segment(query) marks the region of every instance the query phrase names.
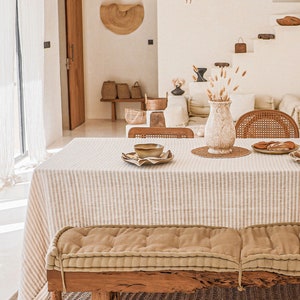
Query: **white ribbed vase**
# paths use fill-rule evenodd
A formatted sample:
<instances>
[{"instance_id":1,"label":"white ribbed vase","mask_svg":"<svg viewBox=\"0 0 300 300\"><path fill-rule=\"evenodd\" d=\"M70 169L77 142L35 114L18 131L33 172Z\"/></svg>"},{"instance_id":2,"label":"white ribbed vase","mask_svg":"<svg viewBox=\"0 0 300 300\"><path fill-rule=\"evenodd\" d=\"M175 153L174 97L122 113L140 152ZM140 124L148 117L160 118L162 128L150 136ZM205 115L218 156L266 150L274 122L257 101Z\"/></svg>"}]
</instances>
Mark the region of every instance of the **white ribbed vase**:
<instances>
[{"instance_id":1,"label":"white ribbed vase","mask_svg":"<svg viewBox=\"0 0 300 300\"><path fill-rule=\"evenodd\" d=\"M226 154L231 153L236 137L236 133L235 128L230 110L231 101L209 101L210 107L210 113L207 122L205 126L205 132L204 134L205 142L208 147L208 152L212 154Z\"/></svg>"}]
</instances>

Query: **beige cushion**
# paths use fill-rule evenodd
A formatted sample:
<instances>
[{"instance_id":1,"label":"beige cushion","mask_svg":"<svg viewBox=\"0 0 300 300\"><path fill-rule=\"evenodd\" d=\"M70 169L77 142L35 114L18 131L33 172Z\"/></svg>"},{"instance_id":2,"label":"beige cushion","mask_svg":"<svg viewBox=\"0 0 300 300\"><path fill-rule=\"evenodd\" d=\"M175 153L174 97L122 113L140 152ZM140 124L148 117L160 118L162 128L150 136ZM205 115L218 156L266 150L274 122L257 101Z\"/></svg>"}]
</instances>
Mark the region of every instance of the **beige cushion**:
<instances>
[{"instance_id":1,"label":"beige cushion","mask_svg":"<svg viewBox=\"0 0 300 300\"><path fill-rule=\"evenodd\" d=\"M295 224L276 224L252 226L239 230L229 228L197 226L96 226L79 228L73 227L67 227L58 232L49 248L46 261L48 270L56 270L86 272L123 271L187 270L224 272L245 271L266 271L278 273L290 276L300 276L300 223Z\"/></svg>"},{"instance_id":2,"label":"beige cushion","mask_svg":"<svg viewBox=\"0 0 300 300\"><path fill-rule=\"evenodd\" d=\"M194 116L196 117L191 117L189 118L189 122L188 124L189 126L204 125L206 124L208 117L204 117Z\"/></svg>"},{"instance_id":3,"label":"beige cushion","mask_svg":"<svg viewBox=\"0 0 300 300\"><path fill-rule=\"evenodd\" d=\"M275 105L273 97L272 97L268 95L255 95L255 104L254 108L257 109L262 109L266 110L275 109Z\"/></svg>"},{"instance_id":4,"label":"beige cushion","mask_svg":"<svg viewBox=\"0 0 300 300\"><path fill-rule=\"evenodd\" d=\"M300 224L282 224L280 225L267 225L250 227L240 230L243 242L243 246L241 254L242 270L255 271L259 270L266 271L275 272L287 275L296 276L300 276Z\"/></svg>"},{"instance_id":5,"label":"beige cushion","mask_svg":"<svg viewBox=\"0 0 300 300\"><path fill-rule=\"evenodd\" d=\"M233 121L237 121L241 115L242 116L245 113L254 110L255 96L254 94L232 94L231 93L230 98L232 102L230 108L231 113L232 115Z\"/></svg>"},{"instance_id":6,"label":"beige cushion","mask_svg":"<svg viewBox=\"0 0 300 300\"><path fill-rule=\"evenodd\" d=\"M238 232L234 229L199 226L161 226L155 227L136 226L106 227L66 228L59 232L54 240L47 256L47 270L60 270L62 265L64 271L81 271L85 272L112 271L166 270L167 269L184 270L237 271L239 266L241 246L241 239Z\"/></svg>"},{"instance_id":7,"label":"beige cushion","mask_svg":"<svg viewBox=\"0 0 300 300\"><path fill-rule=\"evenodd\" d=\"M292 94L285 94L282 99L282 100L279 105L279 110L286 113L292 117L296 122L299 126L300 122L300 115L298 116L300 108L300 97L297 96Z\"/></svg>"},{"instance_id":8,"label":"beige cushion","mask_svg":"<svg viewBox=\"0 0 300 300\"><path fill-rule=\"evenodd\" d=\"M202 98L200 97L195 98L195 97L188 99L188 112L190 117L206 117L208 116L210 111L210 107L208 103L208 98L204 96Z\"/></svg>"}]
</instances>

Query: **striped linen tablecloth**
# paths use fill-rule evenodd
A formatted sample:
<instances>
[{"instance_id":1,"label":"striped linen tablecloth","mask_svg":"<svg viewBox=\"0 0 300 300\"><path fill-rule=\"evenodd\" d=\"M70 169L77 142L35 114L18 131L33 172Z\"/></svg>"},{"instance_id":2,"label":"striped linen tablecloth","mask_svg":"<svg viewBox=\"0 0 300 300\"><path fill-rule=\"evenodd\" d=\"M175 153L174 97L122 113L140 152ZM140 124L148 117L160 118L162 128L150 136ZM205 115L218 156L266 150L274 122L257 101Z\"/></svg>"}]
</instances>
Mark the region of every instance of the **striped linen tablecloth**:
<instances>
[{"instance_id":1,"label":"striped linen tablecloth","mask_svg":"<svg viewBox=\"0 0 300 300\"><path fill-rule=\"evenodd\" d=\"M32 179L29 196L25 230L21 282L18 299L47 299L48 295L46 281L45 258L50 241L57 231L64 226L81 226L101 224L185 224L189 225L196 224L240 228L248 225L281 222L300 222L299 204L300 192L300 165L296 163L287 155L268 155L254 152L247 156L236 158L205 158L192 154L191 150L204 145L204 139L138 139L116 138L79 138L72 141L62 150L35 169ZM133 151L135 143L156 142L165 145L165 151L171 150L175 157L170 163L138 167L121 160L121 154ZM252 144L258 141L253 139L237 139L235 145L250 149ZM293 141L299 144L299 139Z\"/></svg>"}]
</instances>

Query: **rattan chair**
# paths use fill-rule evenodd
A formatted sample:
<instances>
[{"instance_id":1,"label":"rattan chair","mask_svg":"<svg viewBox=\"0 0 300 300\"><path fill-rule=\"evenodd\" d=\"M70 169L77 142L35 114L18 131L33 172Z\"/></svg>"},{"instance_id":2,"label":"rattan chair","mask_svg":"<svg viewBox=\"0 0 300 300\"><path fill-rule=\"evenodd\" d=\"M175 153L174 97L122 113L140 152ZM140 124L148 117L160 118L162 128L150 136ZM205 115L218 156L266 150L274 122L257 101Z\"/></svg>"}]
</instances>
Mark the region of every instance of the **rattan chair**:
<instances>
[{"instance_id":1,"label":"rattan chair","mask_svg":"<svg viewBox=\"0 0 300 300\"><path fill-rule=\"evenodd\" d=\"M246 113L240 117L237 121L235 126L236 130L236 134L237 138L299 138L299 129L294 119L287 114L283 112L276 110L255 110Z\"/></svg>"},{"instance_id":2,"label":"rattan chair","mask_svg":"<svg viewBox=\"0 0 300 300\"><path fill-rule=\"evenodd\" d=\"M172 128L174 127L134 127L129 130L128 135L129 138L194 138L194 134L192 130L189 128L179 127Z\"/></svg>"}]
</instances>

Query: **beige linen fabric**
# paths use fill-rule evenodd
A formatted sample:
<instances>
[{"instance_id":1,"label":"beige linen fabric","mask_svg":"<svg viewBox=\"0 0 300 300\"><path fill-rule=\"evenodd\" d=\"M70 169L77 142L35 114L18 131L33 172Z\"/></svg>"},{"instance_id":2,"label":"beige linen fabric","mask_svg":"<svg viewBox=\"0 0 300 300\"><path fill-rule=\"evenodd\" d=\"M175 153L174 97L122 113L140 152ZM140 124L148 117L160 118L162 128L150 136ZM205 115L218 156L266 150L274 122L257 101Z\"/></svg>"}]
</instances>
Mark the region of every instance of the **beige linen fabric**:
<instances>
[{"instance_id":1,"label":"beige linen fabric","mask_svg":"<svg viewBox=\"0 0 300 300\"><path fill-rule=\"evenodd\" d=\"M54 270L94 272L107 271L143 271L166 270L172 269L181 270L237 271L239 266L241 245L241 239L237 231L229 228L217 228L200 226L182 227L171 226L165 227L142 227L136 226L112 227L101 227L73 228L67 228L60 232L54 240L47 256L47 269Z\"/></svg>"},{"instance_id":2,"label":"beige linen fabric","mask_svg":"<svg viewBox=\"0 0 300 300\"><path fill-rule=\"evenodd\" d=\"M64 277L64 272L106 272L182 270L225 272L238 272L239 288L242 288L242 271L268 271L293 276L300 276L300 223L297 224L275 224L252 226L240 230L202 226L108 226L68 227L64 228L57 233L48 251L46 269L51 270L57 270L62 272L63 287L65 286Z\"/></svg>"},{"instance_id":3,"label":"beige linen fabric","mask_svg":"<svg viewBox=\"0 0 300 300\"><path fill-rule=\"evenodd\" d=\"M274 224L253 226L238 230L230 228L221 228L202 226L105 226L77 227L67 227L58 232L49 249L46 268L52 270L91 272L118 271L142 271L171 270L226 271L256 271L260 270L274 272L294 276L300 276L300 223L296 224Z\"/></svg>"},{"instance_id":4,"label":"beige linen fabric","mask_svg":"<svg viewBox=\"0 0 300 300\"><path fill-rule=\"evenodd\" d=\"M45 259L48 248L57 231L66 226L119 225L197 225L231 227L237 229L256 224L291 222L300 222L300 179L299 164L295 163L288 155L270 155L255 153L245 157L230 159L207 159L192 154L191 150L205 145L203 139L137 139L115 138L80 138L74 140L61 151L34 170L29 193L24 235L24 242L19 300L38 299L45 299L48 295L46 282ZM169 163L160 165L140 167L126 163L121 158L122 153L132 152L135 143L155 142L165 145L165 151L171 150L175 158ZM237 139L235 145L251 149L251 145L260 140L254 139ZM299 145L300 139L292 139Z\"/></svg>"},{"instance_id":5,"label":"beige linen fabric","mask_svg":"<svg viewBox=\"0 0 300 300\"><path fill-rule=\"evenodd\" d=\"M242 270L254 271L258 270L274 272L294 276L300 276L300 224L279 224L277 225L255 226L243 229L240 231L243 242L243 246L241 255Z\"/></svg>"}]
</instances>

